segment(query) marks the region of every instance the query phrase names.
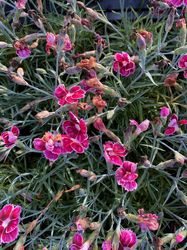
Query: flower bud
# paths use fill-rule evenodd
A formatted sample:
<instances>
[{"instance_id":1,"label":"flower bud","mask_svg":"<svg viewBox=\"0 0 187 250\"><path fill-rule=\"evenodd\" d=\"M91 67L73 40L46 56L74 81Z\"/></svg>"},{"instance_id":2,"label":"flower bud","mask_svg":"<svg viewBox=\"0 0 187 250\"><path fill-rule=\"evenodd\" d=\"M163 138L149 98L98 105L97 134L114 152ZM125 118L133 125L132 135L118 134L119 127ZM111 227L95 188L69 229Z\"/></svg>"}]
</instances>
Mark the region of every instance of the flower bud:
<instances>
[{"instance_id":1,"label":"flower bud","mask_svg":"<svg viewBox=\"0 0 187 250\"><path fill-rule=\"evenodd\" d=\"M9 47L9 45L5 42L1 42L0 40L0 49L3 49Z\"/></svg>"},{"instance_id":2,"label":"flower bud","mask_svg":"<svg viewBox=\"0 0 187 250\"><path fill-rule=\"evenodd\" d=\"M83 169L79 169L75 171L80 174L82 176L88 178L88 180L93 181L95 181L97 178L98 177L94 174L96 173L94 173L91 171L90 171Z\"/></svg>"},{"instance_id":3,"label":"flower bud","mask_svg":"<svg viewBox=\"0 0 187 250\"><path fill-rule=\"evenodd\" d=\"M102 132L106 132L107 128L106 130L106 127L103 122L101 118L98 117L98 119L97 117L93 124L94 128Z\"/></svg>"},{"instance_id":4,"label":"flower bud","mask_svg":"<svg viewBox=\"0 0 187 250\"><path fill-rule=\"evenodd\" d=\"M167 34L171 29L172 29L174 21L176 10L175 8L172 8L170 12L166 21L165 30Z\"/></svg>"},{"instance_id":5,"label":"flower bud","mask_svg":"<svg viewBox=\"0 0 187 250\"><path fill-rule=\"evenodd\" d=\"M170 112L169 108L168 108L164 106L164 107L161 108L160 113L160 117L164 119L165 119L169 116Z\"/></svg>"},{"instance_id":6,"label":"flower bud","mask_svg":"<svg viewBox=\"0 0 187 250\"><path fill-rule=\"evenodd\" d=\"M146 42L144 38L141 34L137 33L136 35L137 37L136 42L137 40L137 45L140 51L141 50L145 50L146 48Z\"/></svg>"}]
</instances>

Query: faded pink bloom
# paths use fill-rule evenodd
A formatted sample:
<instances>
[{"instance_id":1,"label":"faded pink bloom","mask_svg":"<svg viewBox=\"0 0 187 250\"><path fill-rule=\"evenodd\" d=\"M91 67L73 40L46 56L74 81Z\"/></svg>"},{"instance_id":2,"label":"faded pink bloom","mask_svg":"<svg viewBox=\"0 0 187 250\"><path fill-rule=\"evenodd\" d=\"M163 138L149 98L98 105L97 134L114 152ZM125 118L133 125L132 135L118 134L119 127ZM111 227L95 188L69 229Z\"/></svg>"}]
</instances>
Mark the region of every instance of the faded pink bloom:
<instances>
[{"instance_id":1,"label":"faded pink bloom","mask_svg":"<svg viewBox=\"0 0 187 250\"><path fill-rule=\"evenodd\" d=\"M0 137L3 141L6 147L9 148L15 145L16 142L20 133L19 128L15 126L13 126L10 130L10 131L3 132L1 133L1 137Z\"/></svg>"},{"instance_id":2,"label":"faded pink bloom","mask_svg":"<svg viewBox=\"0 0 187 250\"><path fill-rule=\"evenodd\" d=\"M134 120L130 120L130 125L136 126L136 130L135 130L134 134L137 136L143 132L144 132L148 129L150 122L148 119L144 120L142 123L138 124L138 122Z\"/></svg>"},{"instance_id":3,"label":"faded pink bloom","mask_svg":"<svg viewBox=\"0 0 187 250\"><path fill-rule=\"evenodd\" d=\"M125 230L121 230L120 235L120 241L118 250L127 250L127 249L129 250L134 248L137 242L137 238L135 233L132 230L128 229L123 229Z\"/></svg>"},{"instance_id":4,"label":"faded pink bloom","mask_svg":"<svg viewBox=\"0 0 187 250\"><path fill-rule=\"evenodd\" d=\"M107 129L105 125L100 117L97 117L93 124L94 128L102 132L106 132Z\"/></svg>"},{"instance_id":5,"label":"faded pink bloom","mask_svg":"<svg viewBox=\"0 0 187 250\"><path fill-rule=\"evenodd\" d=\"M160 117L165 119L169 116L170 112L169 108L168 108L164 106L164 107L161 108L160 113Z\"/></svg>"},{"instance_id":6,"label":"faded pink bloom","mask_svg":"<svg viewBox=\"0 0 187 250\"><path fill-rule=\"evenodd\" d=\"M50 32L47 32L46 37L46 48L45 48L48 55L50 54L50 49L52 48L56 48L57 39L56 35Z\"/></svg>"},{"instance_id":7,"label":"faded pink bloom","mask_svg":"<svg viewBox=\"0 0 187 250\"><path fill-rule=\"evenodd\" d=\"M67 120L63 122L62 127L65 132L69 137L74 138L78 140L83 141L83 140L88 138L87 131L87 127L86 123L84 119L80 119L80 120L71 112L69 112L69 114L70 120Z\"/></svg>"},{"instance_id":8,"label":"faded pink bloom","mask_svg":"<svg viewBox=\"0 0 187 250\"><path fill-rule=\"evenodd\" d=\"M78 103L78 100L85 97L85 91L78 86L74 86L69 89L69 90L65 88L64 84L61 84L56 88L54 92L54 96L58 99L58 104L62 106L66 104L74 104Z\"/></svg>"},{"instance_id":9,"label":"faded pink bloom","mask_svg":"<svg viewBox=\"0 0 187 250\"><path fill-rule=\"evenodd\" d=\"M172 135L179 130L179 125L185 125L187 124L187 120L184 119L179 121L178 118L178 116L174 114L174 115L171 116L170 121L168 125L168 126L164 132L165 135Z\"/></svg>"},{"instance_id":10,"label":"faded pink bloom","mask_svg":"<svg viewBox=\"0 0 187 250\"><path fill-rule=\"evenodd\" d=\"M105 240L102 244L102 250L112 250L112 244L111 240Z\"/></svg>"},{"instance_id":11,"label":"faded pink bloom","mask_svg":"<svg viewBox=\"0 0 187 250\"><path fill-rule=\"evenodd\" d=\"M15 206L11 204L6 204L0 211L0 244L5 243L9 243L13 241L18 237L19 231L19 225L20 219L21 207L19 206Z\"/></svg>"},{"instance_id":12,"label":"faded pink bloom","mask_svg":"<svg viewBox=\"0 0 187 250\"><path fill-rule=\"evenodd\" d=\"M177 243L181 243L185 238L181 233L177 233L175 237L175 239Z\"/></svg>"},{"instance_id":13,"label":"faded pink bloom","mask_svg":"<svg viewBox=\"0 0 187 250\"><path fill-rule=\"evenodd\" d=\"M117 142L114 143L110 141L108 141L103 145L104 149L104 156L106 161L113 164L120 166L122 166L123 163L121 158L122 158L127 155L127 150L124 146Z\"/></svg>"},{"instance_id":14,"label":"faded pink bloom","mask_svg":"<svg viewBox=\"0 0 187 250\"><path fill-rule=\"evenodd\" d=\"M65 34L64 41L62 42L64 42L62 50L67 51L73 50L72 49L73 47L70 39L68 34Z\"/></svg>"},{"instance_id":15,"label":"faded pink bloom","mask_svg":"<svg viewBox=\"0 0 187 250\"><path fill-rule=\"evenodd\" d=\"M183 18L179 19L176 23L176 28L184 29L185 31L186 27L186 22L185 18Z\"/></svg>"},{"instance_id":16,"label":"faded pink bloom","mask_svg":"<svg viewBox=\"0 0 187 250\"><path fill-rule=\"evenodd\" d=\"M124 52L120 53L116 53L115 56L115 60L113 66L113 68L115 72L119 72L122 76L127 77L133 74L134 74L136 67L135 63L134 62L131 58L128 53Z\"/></svg>"},{"instance_id":17,"label":"faded pink bloom","mask_svg":"<svg viewBox=\"0 0 187 250\"><path fill-rule=\"evenodd\" d=\"M42 138L35 138L33 142L35 150L43 151L45 158L51 161L56 161L61 154L71 153L73 150L65 145L64 146L64 142L67 136L65 135L58 134L56 133L46 132Z\"/></svg>"},{"instance_id":18,"label":"faded pink bloom","mask_svg":"<svg viewBox=\"0 0 187 250\"><path fill-rule=\"evenodd\" d=\"M138 174L136 173L137 169L137 164L129 161L124 161L121 167L117 169L115 175L117 183L123 187L126 191L133 191L137 189L137 184L135 180L138 178Z\"/></svg>"},{"instance_id":19,"label":"faded pink bloom","mask_svg":"<svg viewBox=\"0 0 187 250\"><path fill-rule=\"evenodd\" d=\"M159 226L158 220L158 216L155 214L147 213L149 214L144 214L144 209L139 209L138 212L139 212L138 219L139 224L142 231L145 231L149 230L153 231L158 230Z\"/></svg>"},{"instance_id":20,"label":"faded pink bloom","mask_svg":"<svg viewBox=\"0 0 187 250\"><path fill-rule=\"evenodd\" d=\"M187 69L187 54L185 54L183 55L179 58L178 64L178 67L182 69Z\"/></svg>"},{"instance_id":21,"label":"faded pink bloom","mask_svg":"<svg viewBox=\"0 0 187 250\"><path fill-rule=\"evenodd\" d=\"M84 240L84 239L81 233L75 233L73 237L73 240L71 245L70 246L70 250L80 250L83 244Z\"/></svg>"},{"instance_id":22,"label":"faded pink bloom","mask_svg":"<svg viewBox=\"0 0 187 250\"><path fill-rule=\"evenodd\" d=\"M25 9L25 6L27 2L27 0L17 0L15 3L16 8L19 9Z\"/></svg>"}]
</instances>

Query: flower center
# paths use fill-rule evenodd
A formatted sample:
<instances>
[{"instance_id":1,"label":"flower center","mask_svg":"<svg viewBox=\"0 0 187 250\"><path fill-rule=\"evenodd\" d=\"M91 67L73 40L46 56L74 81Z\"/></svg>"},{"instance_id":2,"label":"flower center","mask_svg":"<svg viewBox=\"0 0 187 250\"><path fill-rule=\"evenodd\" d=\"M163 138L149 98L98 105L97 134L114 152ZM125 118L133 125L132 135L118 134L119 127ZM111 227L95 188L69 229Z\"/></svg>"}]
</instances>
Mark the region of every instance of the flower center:
<instances>
[{"instance_id":1,"label":"flower center","mask_svg":"<svg viewBox=\"0 0 187 250\"><path fill-rule=\"evenodd\" d=\"M7 227L10 221L10 219L8 217L5 221L3 221L2 225L5 229Z\"/></svg>"}]
</instances>

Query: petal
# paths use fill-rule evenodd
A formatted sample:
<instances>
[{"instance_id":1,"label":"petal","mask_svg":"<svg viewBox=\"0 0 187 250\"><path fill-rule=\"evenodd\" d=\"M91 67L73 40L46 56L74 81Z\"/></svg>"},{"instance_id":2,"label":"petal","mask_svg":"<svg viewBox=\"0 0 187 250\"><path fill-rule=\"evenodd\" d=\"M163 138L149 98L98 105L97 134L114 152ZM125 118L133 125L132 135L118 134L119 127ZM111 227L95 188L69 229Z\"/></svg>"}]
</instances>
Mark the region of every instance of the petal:
<instances>
[{"instance_id":1,"label":"petal","mask_svg":"<svg viewBox=\"0 0 187 250\"><path fill-rule=\"evenodd\" d=\"M79 143L74 141L74 142L71 143L71 146L73 150L77 153L82 154L80 153L84 153L84 149L82 145Z\"/></svg>"},{"instance_id":2,"label":"petal","mask_svg":"<svg viewBox=\"0 0 187 250\"><path fill-rule=\"evenodd\" d=\"M181 120L179 122L180 125L186 125L187 124L187 120L185 119Z\"/></svg>"},{"instance_id":3,"label":"petal","mask_svg":"<svg viewBox=\"0 0 187 250\"><path fill-rule=\"evenodd\" d=\"M56 161L58 159L58 155L51 152L52 151L45 150L44 153L45 158L51 161Z\"/></svg>"},{"instance_id":4,"label":"petal","mask_svg":"<svg viewBox=\"0 0 187 250\"><path fill-rule=\"evenodd\" d=\"M11 220L5 230L6 233L10 233L11 232L17 227L18 227L19 221L19 219L14 219L16 220Z\"/></svg>"},{"instance_id":5,"label":"petal","mask_svg":"<svg viewBox=\"0 0 187 250\"><path fill-rule=\"evenodd\" d=\"M3 221L10 217L11 213L14 208L14 205L10 204L8 204L4 206L0 211L0 220Z\"/></svg>"},{"instance_id":6,"label":"petal","mask_svg":"<svg viewBox=\"0 0 187 250\"><path fill-rule=\"evenodd\" d=\"M164 132L165 135L173 135L176 131L177 130L173 127L168 127Z\"/></svg>"},{"instance_id":7,"label":"petal","mask_svg":"<svg viewBox=\"0 0 187 250\"><path fill-rule=\"evenodd\" d=\"M22 210L21 206L16 206L13 210L10 217L11 220L14 220L20 217L21 211Z\"/></svg>"},{"instance_id":8,"label":"petal","mask_svg":"<svg viewBox=\"0 0 187 250\"><path fill-rule=\"evenodd\" d=\"M40 138L35 138L33 142L34 147L36 150L43 151L45 150L45 142Z\"/></svg>"},{"instance_id":9,"label":"petal","mask_svg":"<svg viewBox=\"0 0 187 250\"><path fill-rule=\"evenodd\" d=\"M11 129L11 131L15 136L19 136L20 132L19 128L17 126L13 126Z\"/></svg>"},{"instance_id":10,"label":"petal","mask_svg":"<svg viewBox=\"0 0 187 250\"><path fill-rule=\"evenodd\" d=\"M1 242L4 243L9 243L13 241L18 237L19 231L18 227L16 227L12 232L8 233L7 233L4 231L1 235Z\"/></svg>"},{"instance_id":11,"label":"petal","mask_svg":"<svg viewBox=\"0 0 187 250\"><path fill-rule=\"evenodd\" d=\"M109 159L110 159L110 163L112 163L119 166L122 166L123 163L120 157L118 156L110 156Z\"/></svg>"}]
</instances>

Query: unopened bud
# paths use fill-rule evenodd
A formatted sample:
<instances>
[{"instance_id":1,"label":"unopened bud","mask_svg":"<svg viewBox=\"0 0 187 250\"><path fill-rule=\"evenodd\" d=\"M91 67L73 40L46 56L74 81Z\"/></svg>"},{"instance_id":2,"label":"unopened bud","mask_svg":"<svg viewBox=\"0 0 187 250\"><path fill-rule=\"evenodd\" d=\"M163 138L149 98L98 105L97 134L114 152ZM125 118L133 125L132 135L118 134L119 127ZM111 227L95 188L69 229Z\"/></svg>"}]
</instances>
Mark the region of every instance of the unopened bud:
<instances>
[{"instance_id":1,"label":"unopened bud","mask_svg":"<svg viewBox=\"0 0 187 250\"><path fill-rule=\"evenodd\" d=\"M5 42L1 42L0 40L0 49L3 49L9 47L9 45Z\"/></svg>"},{"instance_id":2,"label":"unopened bud","mask_svg":"<svg viewBox=\"0 0 187 250\"><path fill-rule=\"evenodd\" d=\"M11 73L10 75L10 79L15 83L19 85L27 86L28 84L23 78L19 76L14 73Z\"/></svg>"},{"instance_id":3,"label":"unopened bud","mask_svg":"<svg viewBox=\"0 0 187 250\"><path fill-rule=\"evenodd\" d=\"M38 113L35 115L36 119L40 119L38 120L48 118L50 116L56 113L54 112L50 112L46 110L47 111L42 111Z\"/></svg>"},{"instance_id":4,"label":"unopened bud","mask_svg":"<svg viewBox=\"0 0 187 250\"><path fill-rule=\"evenodd\" d=\"M75 171L80 174L82 176L87 178L89 179L87 180L94 181L97 179L97 176L95 175L96 174L91 171L89 171L85 169L79 169Z\"/></svg>"}]
</instances>

